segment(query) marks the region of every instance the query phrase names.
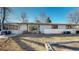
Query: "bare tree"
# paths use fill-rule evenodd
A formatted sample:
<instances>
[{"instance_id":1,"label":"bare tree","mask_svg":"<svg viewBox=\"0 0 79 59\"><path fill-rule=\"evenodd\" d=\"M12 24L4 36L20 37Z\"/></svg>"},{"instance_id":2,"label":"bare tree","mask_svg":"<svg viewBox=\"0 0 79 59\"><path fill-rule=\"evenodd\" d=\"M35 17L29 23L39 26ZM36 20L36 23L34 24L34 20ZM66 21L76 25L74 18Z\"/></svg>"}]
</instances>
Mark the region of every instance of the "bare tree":
<instances>
[{"instance_id":1,"label":"bare tree","mask_svg":"<svg viewBox=\"0 0 79 59\"><path fill-rule=\"evenodd\" d=\"M40 34L40 25L39 24L35 26L38 34L39 32ZM43 23L39 20L40 19L36 17L35 20L36 23Z\"/></svg>"},{"instance_id":2,"label":"bare tree","mask_svg":"<svg viewBox=\"0 0 79 59\"><path fill-rule=\"evenodd\" d=\"M77 10L73 12L68 15L69 19L69 22L76 24L78 24L79 22L79 11Z\"/></svg>"},{"instance_id":3,"label":"bare tree","mask_svg":"<svg viewBox=\"0 0 79 59\"><path fill-rule=\"evenodd\" d=\"M27 15L25 12L22 12L20 16L21 16L21 22L24 23L28 23ZM28 31L28 24L27 25L27 33Z\"/></svg>"},{"instance_id":4,"label":"bare tree","mask_svg":"<svg viewBox=\"0 0 79 59\"><path fill-rule=\"evenodd\" d=\"M47 20L47 15L43 12L41 12L39 16L39 20L44 23L45 23L46 18Z\"/></svg>"},{"instance_id":5,"label":"bare tree","mask_svg":"<svg viewBox=\"0 0 79 59\"><path fill-rule=\"evenodd\" d=\"M21 16L22 23L27 23L28 21L27 16L25 12L23 12L22 11Z\"/></svg>"},{"instance_id":6,"label":"bare tree","mask_svg":"<svg viewBox=\"0 0 79 59\"><path fill-rule=\"evenodd\" d=\"M36 16L35 19L35 23L41 23L41 22Z\"/></svg>"},{"instance_id":7,"label":"bare tree","mask_svg":"<svg viewBox=\"0 0 79 59\"><path fill-rule=\"evenodd\" d=\"M4 30L4 23L5 21L8 17L11 11L11 8L7 7L1 7L1 30Z\"/></svg>"}]
</instances>

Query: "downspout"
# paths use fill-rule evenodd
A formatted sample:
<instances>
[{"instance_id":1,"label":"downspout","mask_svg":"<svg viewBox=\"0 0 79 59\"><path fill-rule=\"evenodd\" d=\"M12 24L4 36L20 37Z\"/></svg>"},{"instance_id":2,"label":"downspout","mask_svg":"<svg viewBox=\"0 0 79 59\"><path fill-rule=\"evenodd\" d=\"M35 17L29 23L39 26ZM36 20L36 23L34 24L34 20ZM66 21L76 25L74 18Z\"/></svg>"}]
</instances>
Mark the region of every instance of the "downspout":
<instances>
[{"instance_id":1,"label":"downspout","mask_svg":"<svg viewBox=\"0 0 79 59\"><path fill-rule=\"evenodd\" d=\"M27 25L27 33L28 31L28 23Z\"/></svg>"},{"instance_id":2,"label":"downspout","mask_svg":"<svg viewBox=\"0 0 79 59\"><path fill-rule=\"evenodd\" d=\"M40 24L38 24L38 32L40 35Z\"/></svg>"}]
</instances>

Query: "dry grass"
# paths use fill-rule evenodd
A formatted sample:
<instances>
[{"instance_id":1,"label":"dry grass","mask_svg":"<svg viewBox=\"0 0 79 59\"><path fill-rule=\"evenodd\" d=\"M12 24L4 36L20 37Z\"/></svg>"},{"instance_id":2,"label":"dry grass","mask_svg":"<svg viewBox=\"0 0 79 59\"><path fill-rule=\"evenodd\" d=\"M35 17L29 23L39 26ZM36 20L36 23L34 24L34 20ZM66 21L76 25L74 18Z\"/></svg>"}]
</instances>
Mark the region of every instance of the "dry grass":
<instances>
[{"instance_id":1,"label":"dry grass","mask_svg":"<svg viewBox=\"0 0 79 59\"><path fill-rule=\"evenodd\" d=\"M14 40L10 38L11 39L0 39L0 51L12 51L16 50L17 51L22 50L17 44L17 42L16 44Z\"/></svg>"},{"instance_id":2,"label":"dry grass","mask_svg":"<svg viewBox=\"0 0 79 59\"><path fill-rule=\"evenodd\" d=\"M6 51L45 51L46 49L44 45L44 43L49 42L59 42L68 41L79 40L79 37L77 36L71 36L67 37L69 36L63 37L65 36L52 37L54 36L48 37L28 37L21 35L19 35L19 36L11 38L10 38L7 42L5 38L5 40L0 39L0 43L1 41L0 46L0 50L3 51L1 50ZM77 44L76 43L76 45L77 45Z\"/></svg>"}]
</instances>

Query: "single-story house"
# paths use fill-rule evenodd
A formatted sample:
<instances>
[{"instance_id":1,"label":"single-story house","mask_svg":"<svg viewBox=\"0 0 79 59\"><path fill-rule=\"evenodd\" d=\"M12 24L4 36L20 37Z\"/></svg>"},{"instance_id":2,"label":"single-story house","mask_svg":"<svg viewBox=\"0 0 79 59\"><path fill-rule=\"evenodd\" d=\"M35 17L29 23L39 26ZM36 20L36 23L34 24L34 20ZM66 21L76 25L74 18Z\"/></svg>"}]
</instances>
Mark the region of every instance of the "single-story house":
<instances>
[{"instance_id":1,"label":"single-story house","mask_svg":"<svg viewBox=\"0 0 79 59\"><path fill-rule=\"evenodd\" d=\"M20 34L26 31L26 32L30 32L29 31L30 26L34 26L33 25L38 29L36 29L36 33L50 34L61 34L66 31L68 31L72 34L76 34L76 32L79 32L79 24L75 25L77 24L59 24L45 23L5 23L4 26L4 30L10 30L12 33L16 34Z\"/></svg>"}]
</instances>

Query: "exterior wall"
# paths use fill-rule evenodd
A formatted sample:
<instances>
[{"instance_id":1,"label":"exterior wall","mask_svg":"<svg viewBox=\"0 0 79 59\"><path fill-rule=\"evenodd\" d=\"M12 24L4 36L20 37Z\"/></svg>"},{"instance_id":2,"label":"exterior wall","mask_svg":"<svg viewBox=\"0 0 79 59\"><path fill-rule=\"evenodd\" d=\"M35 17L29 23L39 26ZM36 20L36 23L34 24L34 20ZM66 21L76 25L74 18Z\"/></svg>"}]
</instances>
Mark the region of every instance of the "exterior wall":
<instances>
[{"instance_id":1,"label":"exterior wall","mask_svg":"<svg viewBox=\"0 0 79 59\"><path fill-rule=\"evenodd\" d=\"M66 25L58 25L58 29L66 29Z\"/></svg>"},{"instance_id":2,"label":"exterior wall","mask_svg":"<svg viewBox=\"0 0 79 59\"><path fill-rule=\"evenodd\" d=\"M63 32L66 28L66 26L64 25L58 25L58 29L54 29L53 30L52 25L40 25L40 32L46 34L59 34Z\"/></svg>"},{"instance_id":3,"label":"exterior wall","mask_svg":"<svg viewBox=\"0 0 79 59\"><path fill-rule=\"evenodd\" d=\"M44 34L63 34L64 31L69 31L73 34L75 34L76 30L75 32L75 29L45 29L44 32Z\"/></svg>"},{"instance_id":4,"label":"exterior wall","mask_svg":"<svg viewBox=\"0 0 79 59\"><path fill-rule=\"evenodd\" d=\"M43 33L44 33L44 30L47 29L52 29L52 26L50 25L40 25L40 32Z\"/></svg>"},{"instance_id":5,"label":"exterior wall","mask_svg":"<svg viewBox=\"0 0 79 59\"><path fill-rule=\"evenodd\" d=\"M63 29L45 29L44 32L44 34L61 34L63 31Z\"/></svg>"},{"instance_id":6,"label":"exterior wall","mask_svg":"<svg viewBox=\"0 0 79 59\"><path fill-rule=\"evenodd\" d=\"M40 33L49 34L61 34L65 31L69 31L73 34L76 33L76 29L66 29L66 25L61 25L63 24L58 25L58 29L56 29L52 28L52 24L42 24L38 27L40 27L38 31L42 32ZM10 32L11 30L13 34L20 34L24 32L22 31L27 31L27 24L18 24L18 29L16 30L11 29ZM37 24L36 23L36 25L37 25Z\"/></svg>"},{"instance_id":7,"label":"exterior wall","mask_svg":"<svg viewBox=\"0 0 79 59\"><path fill-rule=\"evenodd\" d=\"M27 25L22 25L24 24L20 25L19 30L22 31L27 31Z\"/></svg>"},{"instance_id":8,"label":"exterior wall","mask_svg":"<svg viewBox=\"0 0 79 59\"><path fill-rule=\"evenodd\" d=\"M23 33L23 31L27 31L27 25L20 25L19 29L19 33Z\"/></svg>"},{"instance_id":9,"label":"exterior wall","mask_svg":"<svg viewBox=\"0 0 79 59\"><path fill-rule=\"evenodd\" d=\"M40 32L46 34L61 34L65 31L69 31L73 34L77 31L74 29L66 29L66 26L64 25L58 25L58 29L52 29L52 25L40 25ZM11 30L13 34L20 34L24 32L22 31L27 31L27 25L22 25L24 24L20 25L19 24L19 29L17 30Z\"/></svg>"},{"instance_id":10,"label":"exterior wall","mask_svg":"<svg viewBox=\"0 0 79 59\"><path fill-rule=\"evenodd\" d=\"M77 33L76 32L76 30L74 29L66 29L66 25L58 25L58 29L54 29L53 30L52 25L41 25L41 27L40 28L42 33L47 34L61 34L65 31L69 31L73 34Z\"/></svg>"},{"instance_id":11,"label":"exterior wall","mask_svg":"<svg viewBox=\"0 0 79 59\"><path fill-rule=\"evenodd\" d=\"M18 30L9 30L13 33L11 34L20 34L24 32L22 31L27 31L27 25L22 25L24 24L18 26Z\"/></svg>"}]
</instances>

